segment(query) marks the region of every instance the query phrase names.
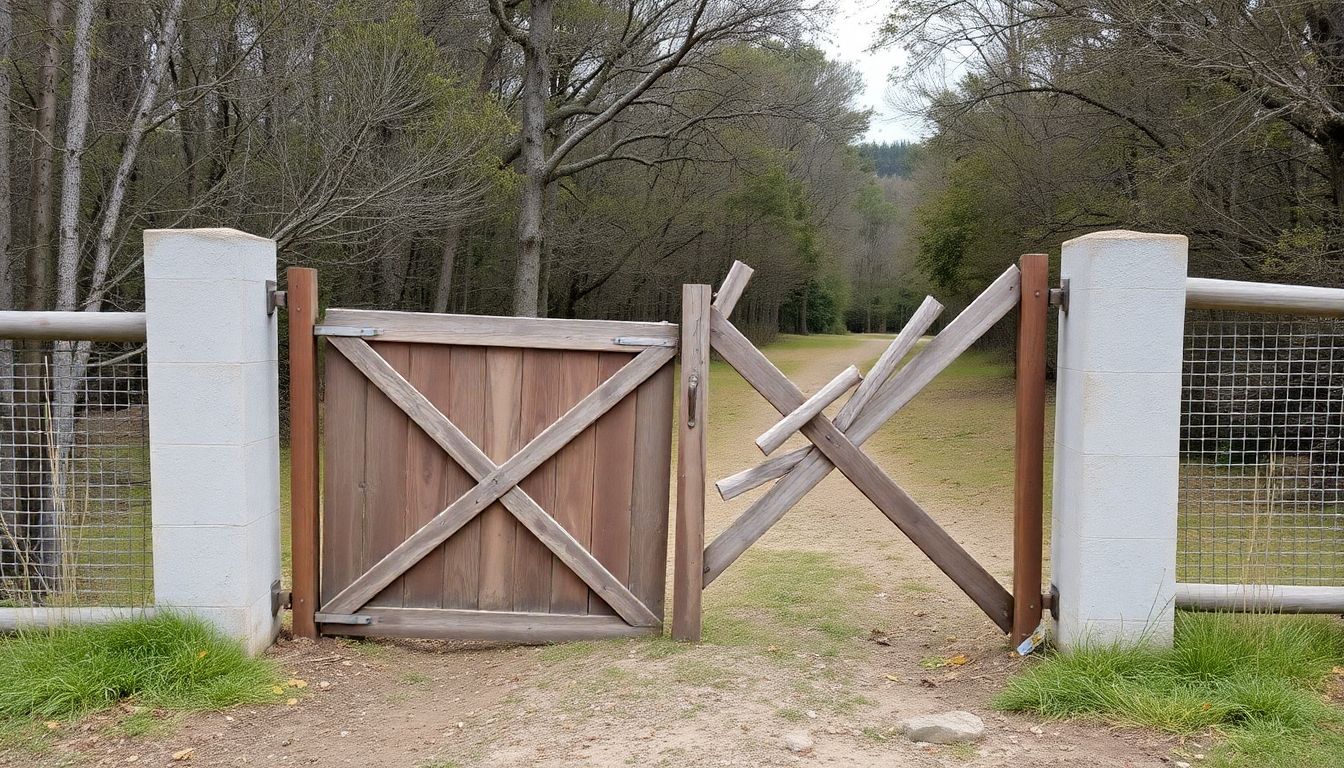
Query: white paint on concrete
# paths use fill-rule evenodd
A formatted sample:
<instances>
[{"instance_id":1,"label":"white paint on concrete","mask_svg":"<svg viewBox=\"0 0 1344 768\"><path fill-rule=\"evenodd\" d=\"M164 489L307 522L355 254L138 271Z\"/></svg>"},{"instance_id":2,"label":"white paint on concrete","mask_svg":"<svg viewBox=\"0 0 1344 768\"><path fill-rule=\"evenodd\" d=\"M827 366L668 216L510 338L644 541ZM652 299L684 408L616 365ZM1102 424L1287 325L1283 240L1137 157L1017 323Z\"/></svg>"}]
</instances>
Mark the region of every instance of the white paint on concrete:
<instances>
[{"instance_id":1,"label":"white paint on concrete","mask_svg":"<svg viewBox=\"0 0 1344 768\"><path fill-rule=\"evenodd\" d=\"M1060 591L1060 616L1054 627L1055 643L1066 651L1084 644L1141 643L1170 646L1174 619L1182 341L1184 320L1187 243L1185 236L1113 231L1090 234L1064 243L1060 276L1070 282L1069 314L1060 313L1052 531L1052 581Z\"/></svg>"},{"instance_id":2,"label":"white paint on concrete","mask_svg":"<svg viewBox=\"0 0 1344 768\"><path fill-rule=\"evenodd\" d=\"M271 584L280 578L278 368L276 317L267 313L267 281L277 279L275 242L226 228L197 230L149 230L144 233L155 598L158 607L179 610L207 619L255 653L268 646L279 631L279 618L271 612Z\"/></svg>"}]
</instances>

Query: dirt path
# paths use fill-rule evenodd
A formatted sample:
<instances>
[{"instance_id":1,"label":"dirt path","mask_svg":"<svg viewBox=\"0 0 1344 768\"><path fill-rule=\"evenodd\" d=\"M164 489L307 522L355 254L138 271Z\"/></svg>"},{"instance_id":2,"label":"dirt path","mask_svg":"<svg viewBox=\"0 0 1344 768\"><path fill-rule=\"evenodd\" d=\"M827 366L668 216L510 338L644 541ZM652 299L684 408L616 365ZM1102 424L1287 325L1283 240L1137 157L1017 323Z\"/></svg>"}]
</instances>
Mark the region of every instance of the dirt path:
<instances>
[{"instance_id":1,"label":"dirt path","mask_svg":"<svg viewBox=\"0 0 1344 768\"><path fill-rule=\"evenodd\" d=\"M52 764L173 764L172 753L194 747L193 765L342 765L447 768L451 766L750 766L811 764L837 766L1162 766L1173 745L1153 735L1001 715L989 706L994 693L1019 664L994 626L838 473L832 474L706 592L706 643L690 648L666 640L575 644L542 648L469 648L443 643L284 643L272 652L286 673L307 682L296 705L184 716L163 734L118 738L116 728L94 728L42 758ZM1006 581L1010 567L1011 448L1011 382L973 368L942 378L868 444L867 451L997 576ZM760 460L753 441L777 416L726 367L711 375L710 478L722 477ZM866 368L888 342L884 337L794 339L767 352L805 391L813 391L851 362ZM915 745L894 731L904 716L963 708L984 717L990 734L974 748ZM745 508L748 498L722 503L712 491L707 522L712 536ZM783 734L806 730L815 742L814 753L800 757L783 748Z\"/></svg>"}]
</instances>

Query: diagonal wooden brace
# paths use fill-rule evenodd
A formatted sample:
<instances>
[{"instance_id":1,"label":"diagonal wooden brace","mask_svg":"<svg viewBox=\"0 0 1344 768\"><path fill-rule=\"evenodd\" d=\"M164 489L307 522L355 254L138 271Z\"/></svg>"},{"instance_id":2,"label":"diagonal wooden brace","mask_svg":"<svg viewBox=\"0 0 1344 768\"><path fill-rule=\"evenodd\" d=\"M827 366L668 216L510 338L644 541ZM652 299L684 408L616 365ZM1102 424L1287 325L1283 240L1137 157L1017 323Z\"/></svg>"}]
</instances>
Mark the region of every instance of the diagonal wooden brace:
<instances>
[{"instance_id":1,"label":"diagonal wooden brace","mask_svg":"<svg viewBox=\"0 0 1344 768\"><path fill-rule=\"evenodd\" d=\"M897 336L884 351L854 394L841 409L835 421L837 427L846 432L854 419L865 409L879 389L892 375L902 359L911 351L943 309L942 305L931 297L927 297ZM716 482L716 488L724 500L729 500L769 481L785 475L809 454L812 446L804 446Z\"/></svg>"},{"instance_id":2,"label":"diagonal wooden brace","mask_svg":"<svg viewBox=\"0 0 1344 768\"><path fill-rule=\"evenodd\" d=\"M838 469L945 573L1006 632L1011 626L1012 597L1001 585L879 467L824 416L820 415L805 424L801 430L823 455L821 461ZM714 350L783 415L801 406L805 398L793 383L785 376L720 313L711 311L711 334Z\"/></svg>"},{"instance_id":3,"label":"diagonal wooden brace","mask_svg":"<svg viewBox=\"0 0 1344 768\"><path fill-rule=\"evenodd\" d=\"M829 405L863 379L856 366L851 365L796 409L786 415L778 422L755 440L756 444L767 456L779 447L804 424L819 414Z\"/></svg>"},{"instance_id":4,"label":"diagonal wooden brace","mask_svg":"<svg viewBox=\"0 0 1344 768\"><path fill-rule=\"evenodd\" d=\"M861 445L891 416L990 327L1005 315L1019 301L1020 273L1014 265L1007 270L912 360L885 384L868 407L844 432L857 445ZM815 446L810 446L796 468L757 500L705 549L705 584L710 583L780 519L782 515L828 474L831 466Z\"/></svg>"},{"instance_id":5,"label":"diagonal wooden brace","mask_svg":"<svg viewBox=\"0 0 1344 768\"><path fill-rule=\"evenodd\" d=\"M656 626L659 619L517 484L665 364L676 352L676 348L648 347L502 465L497 465L365 342L356 338L332 337L331 343L477 481L478 485L439 513L322 607L324 613L353 613L496 500L501 501L513 515L629 623L635 626Z\"/></svg>"}]
</instances>

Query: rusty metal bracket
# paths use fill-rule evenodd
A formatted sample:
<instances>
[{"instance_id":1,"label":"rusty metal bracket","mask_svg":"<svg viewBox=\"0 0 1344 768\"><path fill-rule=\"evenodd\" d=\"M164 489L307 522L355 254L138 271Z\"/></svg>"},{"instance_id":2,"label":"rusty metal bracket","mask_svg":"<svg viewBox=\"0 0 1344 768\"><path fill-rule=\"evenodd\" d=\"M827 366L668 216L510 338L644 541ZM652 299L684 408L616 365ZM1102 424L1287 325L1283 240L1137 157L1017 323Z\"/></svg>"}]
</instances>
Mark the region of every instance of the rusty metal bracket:
<instances>
[{"instance_id":1,"label":"rusty metal bracket","mask_svg":"<svg viewBox=\"0 0 1344 768\"><path fill-rule=\"evenodd\" d=\"M1042 608L1049 611L1052 618L1058 621L1059 617L1059 588L1052 583L1048 592L1042 594Z\"/></svg>"},{"instance_id":2,"label":"rusty metal bracket","mask_svg":"<svg viewBox=\"0 0 1344 768\"><path fill-rule=\"evenodd\" d=\"M1057 307L1067 316L1069 309L1070 281L1069 278L1062 278L1060 287L1050 289L1049 294L1049 305Z\"/></svg>"},{"instance_id":3,"label":"rusty metal bracket","mask_svg":"<svg viewBox=\"0 0 1344 768\"><path fill-rule=\"evenodd\" d=\"M291 608L291 595L290 591L281 589L281 580L274 580L271 586L271 611L273 616L277 616L282 608L287 609Z\"/></svg>"}]
</instances>

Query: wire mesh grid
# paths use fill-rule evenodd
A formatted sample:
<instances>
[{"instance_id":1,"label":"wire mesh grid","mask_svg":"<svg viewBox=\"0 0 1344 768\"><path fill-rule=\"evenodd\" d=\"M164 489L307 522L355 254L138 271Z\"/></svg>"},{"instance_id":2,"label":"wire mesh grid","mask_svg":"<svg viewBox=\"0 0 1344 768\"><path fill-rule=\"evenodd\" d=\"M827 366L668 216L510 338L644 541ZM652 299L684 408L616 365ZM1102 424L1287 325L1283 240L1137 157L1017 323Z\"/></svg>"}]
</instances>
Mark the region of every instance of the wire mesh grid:
<instances>
[{"instance_id":1,"label":"wire mesh grid","mask_svg":"<svg viewBox=\"0 0 1344 768\"><path fill-rule=\"evenodd\" d=\"M1344 586L1344 359L1344 320L1193 310L1186 317L1184 354L1177 580L1186 583L1254 584L1305 586Z\"/></svg>"},{"instance_id":2,"label":"wire mesh grid","mask_svg":"<svg viewBox=\"0 0 1344 768\"><path fill-rule=\"evenodd\" d=\"M143 343L81 343L75 350L69 376L50 349L17 352L11 365L0 366L0 606L141 606L153 603L146 366Z\"/></svg>"}]
</instances>

